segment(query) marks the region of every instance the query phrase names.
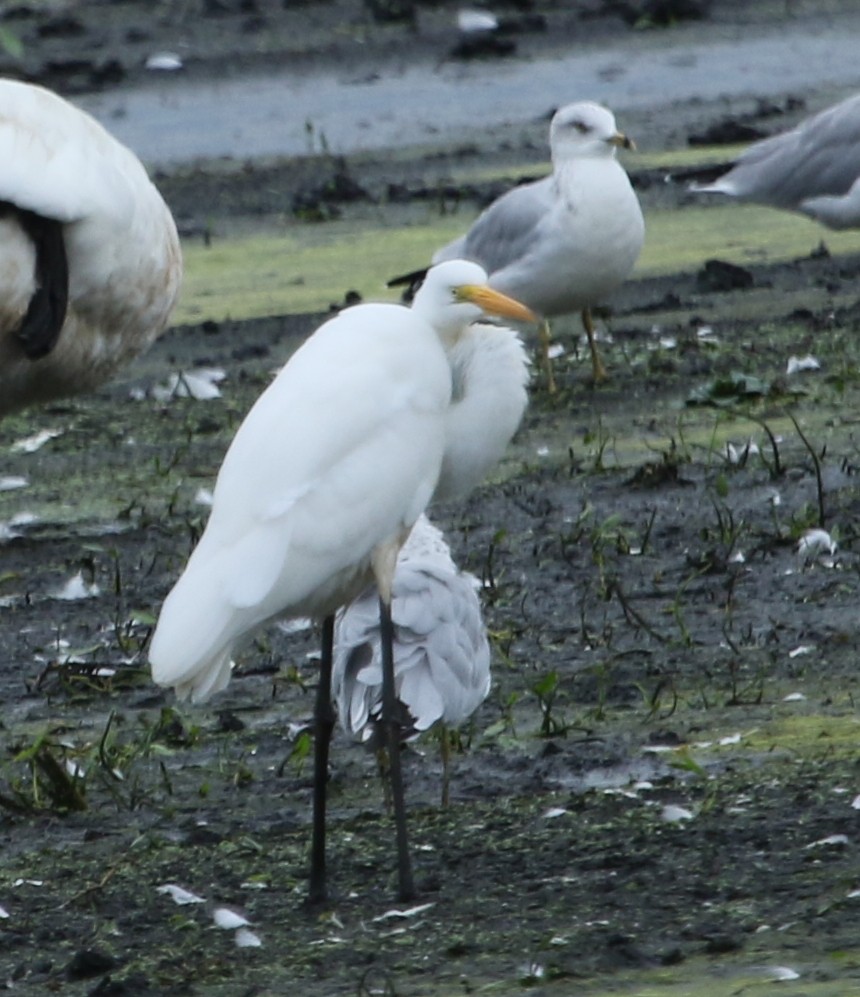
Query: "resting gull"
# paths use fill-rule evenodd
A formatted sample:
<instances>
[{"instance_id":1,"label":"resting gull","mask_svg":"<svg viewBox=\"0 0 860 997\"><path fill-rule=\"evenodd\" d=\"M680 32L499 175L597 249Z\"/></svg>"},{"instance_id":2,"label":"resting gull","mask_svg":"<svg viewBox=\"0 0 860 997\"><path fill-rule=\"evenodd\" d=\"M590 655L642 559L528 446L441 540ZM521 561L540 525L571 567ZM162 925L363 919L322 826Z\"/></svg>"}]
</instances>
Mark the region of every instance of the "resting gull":
<instances>
[{"instance_id":1,"label":"resting gull","mask_svg":"<svg viewBox=\"0 0 860 997\"><path fill-rule=\"evenodd\" d=\"M482 704L490 689L490 649L477 591L481 583L471 574L457 570L441 531L422 514L398 556L392 591L395 686L404 736L412 738L438 723L443 727L443 805L448 800L448 741L446 728L460 726ZM337 615L331 691L343 729L360 740L381 745L382 666L377 593L372 587Z\"/></svg>"}]
</instances>

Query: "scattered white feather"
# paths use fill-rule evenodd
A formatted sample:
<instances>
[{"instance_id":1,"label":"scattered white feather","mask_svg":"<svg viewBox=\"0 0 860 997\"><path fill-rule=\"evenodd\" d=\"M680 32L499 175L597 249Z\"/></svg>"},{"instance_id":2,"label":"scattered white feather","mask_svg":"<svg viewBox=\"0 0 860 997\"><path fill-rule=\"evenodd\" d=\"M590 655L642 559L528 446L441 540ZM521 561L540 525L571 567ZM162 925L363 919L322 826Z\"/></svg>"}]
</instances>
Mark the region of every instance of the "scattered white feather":
<instances>
[{"instance_id":1,"label":"scattered white feather","mask_svg":"<svg viewBox=\"0 0 860 997\"><path fill-rule=\"evenodd\" d=\"M793 658L809 654L813 652L815 648L811 645L800 645L789 652L789 658Z\"/></svg>"},{"instance_id":2,"label":"scattered white feather","mask_svg":"<svg viewBox=\"0 0 860 997\"><path fill-rule=\"evenodd\" d=\"M853 889L846 895L848 899L856 899L860 898L860 889Z\"/></svg>"},{"instance_id":3,"label":"scattered white feather","mask_svg":"<svg viewBox=\"0 0 860 997\"><path fill-rule=\"evenodd\" d=\"M705 325L698 328L696 332L697 339L704 345L717 345L719 341L712 326Z\"/></svg>"},{"instance_id":4,"label":"scattered white feather","mask_svg":"<svg viewBox=\"0 0 860 997\"><path fill-rule=\"evenodd\" d=\"M766 973L768 978L774 981L782 982L795 980L800 978L800 974L796 971L788 967L780 966L768 967Z\"/></svg>"},{"instance_id":5,"label":"scattered white feather","mask_svg":"<svg viewBox=\"0 0 860 997\"><path fill-rule=\"evenodd\" d=\"M779 492L775 490L771 490L768 496L767 501L769 501L772 506L777 507L781 505L781 496Z\"/></svg>"},{"instance_id":6,"label":"scattered white feather","mask_svg":"<svg viewBox=\"0 0 860 997\"><path fill-rule=\"evenodd\" d=\"M0 491L10 491L25 488L29 486L29 480L21 476L13 476L0 476Z\"/></svg>"},{"instance_id":7,"label":"scattered white feather","mask_svg":"<svg viewBox=\"0 0 860 997\"><path fill-rule=\"evenodd\" d=\"M664 806L661 813L661 819L666 822L673 823L685 822L694 818L694 813L685 807L678 805L669 804Z\"/></svg>"},{"instance_id":8,"label":"scattered white feather","mask_svg":"<svg viewBox=\"0 0 860 997\"><path fill-rule=\"evenodd\" d=\"M727 458L730 464L737 464L748 459L751 456L760 454L760 448L754 440L750 437L743 445L736 446L730 442L727 442L726 447Z\"/></svg>"},{"instance_id":9,"label":"scattered white feather","mask_svg":"<svg viewBox=\"0 0 860 997\"><path fill-rule=\"evenodd\" d=\"M205 899L175 884L165 884L156 888L157 893L169 895L177 905L187 905L205 903Z\"/></svg>"},{"instance_id":10,"label":"scattered white feather","mask_svg":"<svg viewBox=\"0 0 860 997\"><path fill-rule=\"evenodd\" d=\"M42 880L18 878L12 883L13 887L17 887L25 885L30 886L40 887L44 885L44 881Z\"/></svg>"},{"instance_id":11,"label":"scattered white feather","mask_svg":"<svg viewBox=\"0 0 860 997\"><path fill-rule=\"evenodd\" d=\"M851 807L856 810L860 810L860 795L857 795L852 801Z\"/></svg>"},{"instance_id":12,"label":"scattered white feather","mask_svg":"<svg viewBox=\"0 0 860 997\"><path fill-rule=\"evenodd\" d=\"M519 975L522 980L539 980L543 978L545 974L545 969L543 965L533 962L522 965L519 969Z\"/></svg>"},{"instance_id":13,"label":"scattered white feather","mask_svg":"<svg viewBox=\"0 0 860 997\"><path fill-rule=\"evenodd\" d=\"M217 385L226 377L225 371L218 368L202 368L191 371L184 371L171 375L166 384L154 387L151 394L157 401L165 402L175 398L191 398L198 401L207 401L221 397L221 392Z\"/></svg>"},{"instance_id":14,"label":"scattered white feather","mask_svg":"<svg viewBox=\"0 0 860 997\"><path fill-rule=\"evenodd\" d=\"M213 492L209 489L200 487L195 495L194 500L194 504L211 507L213 503Z\"/></svg>"},{"instance_id":15,"label":"scattered white feather","mask_svg":"<svg viewBox=\"0 0 860 997\"><path fill-rule=\"evenodd\" d=\"M57 429L44 429L31 436L23 438L14 442L10 448L12 452L23 453L32 453L37 451L52 439L63 435L63 430Z\"/></svg>"},{"instance_id":16,"label":"scattered white feather","mask_svg":"<svg viewBox=\"0 0 860 997\"><path fill-rule=\"evenodd\" d=\"M380 922L393 919L406 919L414 917L430 909L435 906L435 902L429 902L405 909L391 909L372 919L374 923Z\"/></svg>"},{"instance_id":17,"label":"scattered white feather","mask_svg":"<svg viewBox=\"0 0 860 997\"><path fill-rule=\"evenodd\" d=\"M457 24L459 31L465 34L483 32L495 32L498 28L498 19L491 12L472 9L462 9L457 12Z\"/></svg>"},{"instance_id":18,"label":"scattered white feather","mask_svg":"<svg viewBox=\"0 0 860 997\"><path fill-rule=\"evenodd\" d=\"M11 916L6 910L6 909L0 906L0 919L7 919Z\"/></svg>"},{"instance_id":19,"label":"scattered white feather","mask_svg":"<svg viewBox=\"0 0 860 997\"><path fill-rule=\"evenodd\" d=\"M787 362L786 374L791 375L796 373L820 369L821 365L819 360L810 354L804 357L797 357L792 355Z\"/></svg>"},{"instance_id":20,"label":"scattered white feather","mask_svg":"<svg viewBox=\"0 0 860 997\"><path fill-rule=\"evenodd\" d=\"M729 746L741 743L742 737L741 733L736 733L731 735L725 736L719 739L718 744L721 746Z\"/></svg>"},{"instance_id":21,"label":"scattered white feather","mask_svg":"<svg viewBox=\"0 0 860 997\"><path fill-rule=\"evenodd\" d=\"M0 540L13 538L21 535L21 528L28 526L38 521L38 517L33 513L25 511L21 511L5 522L0 522Z\"/></svg>"},{"instance_id":22,"label":"scattered white feather","mask_svg":"<svg viewBox=\"0 0 860 997\"><path fill-rule=\"evenodd\" d=\"M825 529L815 528L806 531L799 540L797 548L797 554L804 563L808 563L823 554L835 555L837 548L837 543Z\"/></svg>"},{"instance_id":23,"label":"scattered white feather","mask_svg":"<svg viewBox=\"0 0 860 997\"><path fill-rule=\"evenodd\" d=\"M213 915L213 919L217 927L226 930L235 930L239 928L249 926L250 922L242 915L225 907L215 908Z\"/></svg>"},{"instance_id":24,"label":"scattered white feather","mask_svg":"<svg viewBox=\"0 0 860 997\"><path fill-rule=\"evenodd\" d=\"M739 550L735 551L729 559L729 563L733 563L742 564L746 562L745 554Z\"/></svg>"},{"instance_id":25,"label":"scattered white feather","mask_svg":"<svg viewBox=\"0 0 860 997\"><path fill-rule=\"evenodd\" d=\"M292 619L280 621L276 624L278 630L285 635L289 635L302 632L309 630L313 627L313 620L306 617L297 617Z\"/></svg>"},{"instance_id":26,"label":"scattered white feather","mask_svg":"<svg viewBox=\"0 0 860 997\"><path fill-rule=\"evenodd\" d=\"M848 836L844 834L833 834L806 845L805 848L810 849L821 847L844 847L848 845L849 841Z\"/></svg>"},{"instance_id":27,"label":"scattered white feather","mask_svg":"<svg viewBox=\"0 0 860 997\"><path fill-rule=\"evenodd\" d=\"M73 601L99 597L101 588L95 583L86 583L80 570L58 590L52 593L52 598L65 601Z\"/></svg>"},{"instance_id":28,"label":"scattered white feather","mask_svg":"<svg viewBox=\"0 0 860 997\"><path fill-rule=\"evenodd\" d=\"M240 927L236 932L234 938L235 943L239 948L261 947L263 942L260 937L246 927Z\"/></svg>"},{"instance_id":29,"label":"scattered white feather","mask_svg":"<svg viewBox=\"0 0 860 997\"><path fill-rule=\"evenodd\" d=\"M557 343L553 343L548 347L547 354L548 358L552 360L564 355L565 353L565 348L563 344Z\"/></svg>"},{"instance_id":30,"label":"scattered white feather","mask_svg":"<svg viewBox=\"0 0 860 997\"><path fill-rule=\"evenodd\" d=\"M786 695L783 699L783 702L796 702L805 701L807 697L801 692L795 692Z\"/></svg>"},{"instance_id":31,"label":"scattered white feather","mask_svg":"<svg viewBox=\"0 0 860 997\"><path fill-rule=\"evenodd\" d=\"M183 62L180 56L174 52L165 51L154 53L148 57L145 62L145 68L151 71L174 72L183 69Z\"/></svg>"},{"instance_id":32,"label":"scattered white feather","mask_svg":"<svg viewBox=\"0 0 860 997\"><path fill-rule=\"evenodd\" d=\"M540 445L536 450L537 456L544 457L548 456L550 453L550 448L545 445Z\"/></svg>"},{"instance_id":33,"label":"scattered white feather","mask_svg":"<svg viewBox=\"0 0 860 997\"><path fill-rule=\"evenodd\" d=\"M568 812L566 808L560 807L552 807L545 811L543 815L544 819L554 819L564 815Z\"/></svg>"}]
</instances>

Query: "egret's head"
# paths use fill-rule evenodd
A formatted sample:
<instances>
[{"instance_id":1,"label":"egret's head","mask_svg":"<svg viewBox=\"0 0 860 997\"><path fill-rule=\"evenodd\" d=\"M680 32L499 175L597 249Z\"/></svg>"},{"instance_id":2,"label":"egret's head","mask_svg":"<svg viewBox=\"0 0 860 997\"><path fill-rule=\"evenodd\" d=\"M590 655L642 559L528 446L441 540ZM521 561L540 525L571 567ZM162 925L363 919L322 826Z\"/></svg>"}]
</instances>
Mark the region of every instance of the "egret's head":
<instances>
[{"instance_id":1,"label":"egret's head","mask_svg":"<svg viewBox=\"0 0 860 997\"><path fill-rule=\"evenodd\" d=\"M555 113L550 126L550 143L553 161L557 162L576 158L614 156L617 148L635 149L635 144L625 135L617 130L614 114L606 108L593 102L580 102L564 106Z\"/></svg>"},{"instance_id":2,"label":"egret's head","mask_svg":"<svg viewBox=\"0 0 860 997\"><path fill-rule=\"evenodd\" d=\"M487 274L478 264L463 260L451 260L439 264L429 269L423 283L415 296L412 307L426 318L445 340L455 337L470 324L483 317L497 316L526 321L537 321L535 314L519 302L489 287Z\"/></svg>"}]
</instances>

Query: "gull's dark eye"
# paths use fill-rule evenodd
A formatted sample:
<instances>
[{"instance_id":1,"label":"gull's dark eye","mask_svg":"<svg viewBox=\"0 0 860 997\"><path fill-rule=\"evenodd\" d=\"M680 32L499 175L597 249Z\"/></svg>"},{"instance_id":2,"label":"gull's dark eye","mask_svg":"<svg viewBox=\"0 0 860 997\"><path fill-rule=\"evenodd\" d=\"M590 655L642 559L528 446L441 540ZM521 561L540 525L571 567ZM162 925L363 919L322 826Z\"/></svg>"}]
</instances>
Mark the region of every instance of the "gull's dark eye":
<instances>
[{"instance_id":1,"label":"gull's dark eye","mask_svg":"<svg viewBox=\"0 0 860 997\"><path fill-rule=\"evenodd\" d=\"M570 123L580 134L585 134L589 132L590 128L587 124L580 120L575 120Z\"/></svg>"}]
</instances>

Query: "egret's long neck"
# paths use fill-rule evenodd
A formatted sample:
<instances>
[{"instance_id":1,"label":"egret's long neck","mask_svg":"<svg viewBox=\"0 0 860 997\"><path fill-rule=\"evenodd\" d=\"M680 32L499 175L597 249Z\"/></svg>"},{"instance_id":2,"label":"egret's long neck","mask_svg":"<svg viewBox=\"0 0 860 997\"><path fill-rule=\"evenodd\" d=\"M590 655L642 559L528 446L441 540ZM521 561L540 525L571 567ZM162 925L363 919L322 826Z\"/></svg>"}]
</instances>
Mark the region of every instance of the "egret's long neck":
<instances>
[{"instance_id":1,"label":"egret's long neck","mask_svg":"<svg viewBox=\"0 0 860 997\"><path fill-rule=\"evenodd\" d=\"M507 445L518 427L527 403L528 360L522 343L514 330L481 324L469 327L447 352L452 371L453 397L447 418L445 455L433 501L460 497L475 487L501 458Z\"/></svg>"}]
</instances>

